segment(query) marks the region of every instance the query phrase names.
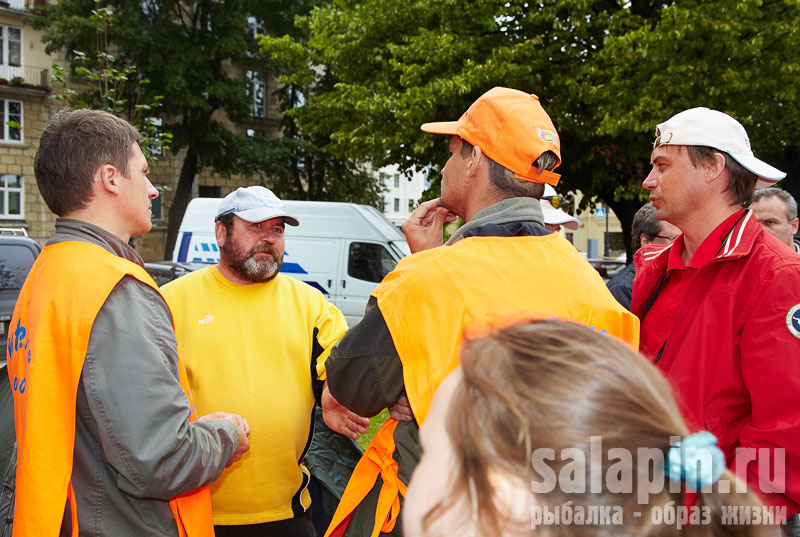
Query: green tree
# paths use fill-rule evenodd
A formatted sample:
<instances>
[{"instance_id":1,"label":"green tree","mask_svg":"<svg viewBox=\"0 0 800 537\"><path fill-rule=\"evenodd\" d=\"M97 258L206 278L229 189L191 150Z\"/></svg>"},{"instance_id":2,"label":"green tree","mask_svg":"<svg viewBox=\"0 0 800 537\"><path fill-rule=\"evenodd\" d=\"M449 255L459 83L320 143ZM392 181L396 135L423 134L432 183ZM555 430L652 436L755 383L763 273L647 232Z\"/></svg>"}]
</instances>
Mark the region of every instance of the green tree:
<instances>
[{"instance_id":1,"label":"green tree","mask_svg":"<svg viewBox=\"0 0 800 537\"><path fill-rule=\"evenodd\" d=\"M496 84L538 93L559 131L562 142L561 191L583 191L582 209L588 209L594 196L611 207L621 220L629 252L631 216L647 197L640 185L649 170L649 156L655 124L686 107L706 106L730 112L747 126L760 154L772 156L790 171L797 167L798 145L790 135L797 120L798 27L800 7L796 1L679 0L674 2L595 0L477 0L465 3L452 0L341 0L323 5L299 21L308 39L273 38L262 43L270 54L296 66L284 80L307 84L321 73L336 79L334 85L312 97L293 114L303 132L328 135L333 154L374 161L378 165L395 163L406 169L445 162L446 139L421 133L418 126L425 121L455 119L482 93Z\"/></svg>"},{"instance_id":2,"label":"green tree","mask_svg":"<svg viewBox=\"0 0 800 537\"><path fill-rule=\"evenodd\" d=\"M261 140L254 164L269 160L272 164L273 179L271 184L276 194L294 199L333 200L363 203L379 207L382 203L383 184L377 179L377 174L358 159L340 152L336 154L330 151L330 136L326 133L304 131L296 121L295 114L310 98L330 90L337 81L330 73L312 71L299 58L271 55L269 48L272 38L259 34L262 50L268 58L271 69L280 76L284 83L273 94L279 99L282 115L282 138ZM291 28L291 34L285 35L278 40L290 43L307 40L307 31L302 26L293 26L293 18L291 25L266 28L266 33L279 34L277 28ZM297 5L293 11L295 15L308 13L319 1L307 0Z\"/></svg>"},{"instance_id":3,"label":"green tree","mask_svg":"<svg viewBox=\"0 0 800 537\"><path fill-rule=\"evenodd\" d=\"M96 37L89 15L93 9L105 7L113 9L119 22L106 28L105 37L121 69L132 66L149 80L148 92L162 96L164 129L173 135L172 152L184 151L179 178L169 210L165 258L171 255L183 214L190 198L193 180L203 167L223 175L237 173L258 177L265 185L275 183L277 192L312 199L347 199L355 201L376 201L374 181L347 159L336 159L319 151L319 142L313 137L267 139L240 135L229 127L248 117L250 101L245 80L232 66L264 72L278 64L259 52L253 27L268 34L297 34L292 25L295 15L309 11L317 2L313 0L96 0L62 0L37 9L35 24L45 30L44 40L48 52L64 50L73 63L87 61L71 53L75 50L92 50ZM314 155L300 166L296 155ZM89 58L89 70L98 68L94 58ZM283 105L290 109L290 100Z\"/></svg>"},{"instance_id":4,"label":"green tree","mask_svg":"<svg viewBox=\"0 0 800 537\"><path fill-rule=\"evenodd\" d=\"M792 133L800 126L800 105L798 98L800 74L800 4L794 1L706 1L681 1L661 8L656 23L651 22L645 14L628 13L617 21L596 62L596 70L587 73L584 97L594 110L593 119L596 134L624 139L626 132L642 133L651 141L657 123L684 109L699 106L714 108L731 114L744 125L759 157L790 173L782 186L800 195L800 182L790 180L800 172L800 162L797 158L799 145Z\"/></svg>"},{"instance_id":5,"label":"green tree","mask_svg":"<svg viewBox=\"0 0 800 537\"><path fill-rule=\"evenodd\" d=\"M223 120L239 121L249 113L246 87L241 79L231 75L226 66L250 60L248 50L255 51L255 41L247 34L247 17L250 5L259 3L239 0L183 2L172 0L120 0L97 3L93 0L64 0L38 9L37 25L46 29L43 39L48 52L64 50L73 61L72 50L89 50L96 39L88 15L99 6L114 9L120 23L107 28L108 43L121 65L133 65L150 80L149 91L163 96L164 129L173 134L172 152L185 150L178 182L170 209L165 257L169 256L175 243L178 227L191 195L191 186L201 167L208 167L219 173L228 174L235 172L247 146L247 140L230 130Z\"/></svg>"},{"instance_id":6,"label":"green tree","mask_svg":"<svg viewBox=\"0 0 800 537\"><path fill-rule=\"evenodd\" d=\"M53 96L58 101L62 102L73 109L88 108L93 104L103 110L126 119L135 126L143 136L142 149L148 159L157 160L157 155L169 149L172 137L171 133L158 129L153 116L160 107L163 96L150 94L145 101L142 94L149 83L147 79L139 76L134 66L128 66L121 69L116 68L117 59L108 51L107 31L116 21L113 10L108 8L100 8L92 11L88 19L95 25L96 49L92 62L85 52L73 50L73 70L80 80L76 88L71 88L67 71L60 64L53 64L53 83L62 90Z\"/></svg>"}]
</instances>

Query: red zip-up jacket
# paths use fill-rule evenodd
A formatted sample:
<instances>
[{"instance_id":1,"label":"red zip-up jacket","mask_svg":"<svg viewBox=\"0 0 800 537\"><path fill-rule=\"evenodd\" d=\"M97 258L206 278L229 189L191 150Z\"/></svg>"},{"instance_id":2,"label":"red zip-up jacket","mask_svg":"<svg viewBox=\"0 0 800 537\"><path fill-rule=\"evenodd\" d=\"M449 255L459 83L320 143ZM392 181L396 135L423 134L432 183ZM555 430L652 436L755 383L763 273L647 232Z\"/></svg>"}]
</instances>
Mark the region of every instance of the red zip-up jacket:
<instances>
[{"instance_id":1,"label":"red zip-up jacket","mask_svg":"<svg viewBox=\"0 0 800 537\"><path fill-rule=\"evenodd\" d=\"M671 383L685 418L693 430L703 429L713 432L726 457L728 467L735 471L737 458L740 465L746 462L744 450L737 453L737 448L763 448L769 450L769 457L762 456L747 465L747 482L768 505L786 506L788 517L800 511L800 256L763 229L750 210L734 227L715 258L698 269L688 284L661 355L656 364ZM636 276L634 283L631 311L641 318L666 273L669 250L675 245L642 247L635 256ZM775 448L785 448L785 472L781 471ZM759 482L759 473L774 484L776 489ZM669 292L666 285L658 292Z\"/></svg>"}]
</instances>

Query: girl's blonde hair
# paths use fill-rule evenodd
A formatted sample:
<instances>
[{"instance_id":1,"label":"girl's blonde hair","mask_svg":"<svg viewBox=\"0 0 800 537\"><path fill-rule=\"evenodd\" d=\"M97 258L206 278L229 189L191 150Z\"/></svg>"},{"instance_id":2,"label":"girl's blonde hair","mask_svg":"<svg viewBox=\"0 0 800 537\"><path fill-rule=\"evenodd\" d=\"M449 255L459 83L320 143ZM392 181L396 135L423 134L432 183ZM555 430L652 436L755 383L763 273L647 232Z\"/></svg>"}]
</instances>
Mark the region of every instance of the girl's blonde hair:
<instances>
[{"instance_id":1,"label":"girl's blonde hair","mask_svg":"<svg viewBox=\"0 0 800 537\"><path fill-rule=\"evenodd\" d=\"M535 506L552 508L569 502L573 514L580 505L588 511L589 506L622 508L623 526L564 524L541 526L535 531L551 535L574 535L580 533L647 536L678 534L677 524L652 524L651 511L670 505L675 508L684 506L684 492L670 493L670 481L664 478L664 486L649 495L649 503L637 504L637 454L640 447L662 450L665 461L671 437L685 437L689 434L665 378L647 361L618 340L570 322L536 321L512 326L480 339L466 342L462 356L463 379L455 389L446 424L456 457L456 471L452 479L451 494L431 510L425 519L428 523L450 508L467 509L480 535L500 536L505 533L530 533L530 520L525 520L527 528L512 528L492 486L492 475L512 476L529 486L544 477L534 470L531 459L535 451L546 447L555 451L555 459L545 461L556 477L568 461L558 456L566 448L576 448L583 453L586 463L586 493L569 493L556 485L551 492L530 494ZM753 494L721 494L715 484L711 493L700 493L693 505L707 513L705 524L694 524L687 530L696 535L754 535L764 527L722 525L722 506L735 505L761 506ZM607 453L617 447L632 453L632 489L628 492L610 492L604 481L610 466L619 461ZM591 469L602 477L602 493L591 493L589 483L591 437L600 437L602 444L600 468ZM732 491L736 489L734 475L725 472ZM663 466L650 470L663 477Z\"/></svg>"}]
</instances>

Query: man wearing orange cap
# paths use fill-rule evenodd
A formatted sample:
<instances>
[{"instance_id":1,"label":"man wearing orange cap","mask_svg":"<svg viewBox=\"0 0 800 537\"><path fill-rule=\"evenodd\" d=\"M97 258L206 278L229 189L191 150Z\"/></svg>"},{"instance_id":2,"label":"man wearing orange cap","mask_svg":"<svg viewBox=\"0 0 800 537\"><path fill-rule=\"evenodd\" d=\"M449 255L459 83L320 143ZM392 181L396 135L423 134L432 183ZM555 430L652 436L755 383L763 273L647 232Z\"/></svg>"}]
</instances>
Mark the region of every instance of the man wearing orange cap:
<instances>
[{"instance_id":1,"label":"man wearing orange cap","mask_svg":"<svg viewBox=\"0 0 800 537\"><path fill-rule=\"evenodd\" d=\"M390 406L392 416L373 439L354 472L326 536L402 535L399 514L406 486L419 457L418 426L424 421L435 389L456 365L464 330L483 330L522 319L541 318L569 319L638 345L638 320L614 301L597 273L565 239L545 229L540 202L546 184L556 185L560 176L552 171L560 162L559 135L535 95L500 87L488 91L456 122L423 124L423 131L450 135L450 158L442 171L442 198L421 204L402 227L414 254L403 259L373 292L362 322L350 329L329 358L327 371L331 396L359 415L373 415ZM442 226L459 215L467 221L442 248ZM575 282L582 282L577 293Z\"/></svg>"}]
</instances>

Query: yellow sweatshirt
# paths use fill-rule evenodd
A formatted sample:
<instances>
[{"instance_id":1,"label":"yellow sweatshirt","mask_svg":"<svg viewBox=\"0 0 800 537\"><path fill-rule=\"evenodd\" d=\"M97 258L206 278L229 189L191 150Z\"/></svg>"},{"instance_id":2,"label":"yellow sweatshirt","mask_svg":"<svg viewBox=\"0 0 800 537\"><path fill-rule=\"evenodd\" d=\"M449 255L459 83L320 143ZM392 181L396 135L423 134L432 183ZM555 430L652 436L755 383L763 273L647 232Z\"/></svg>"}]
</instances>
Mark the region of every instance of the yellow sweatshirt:
<instances>
[{"instance_id":1,"label":"yellow sweatshirt","mask_svg":"<svg viewBox=\"0 0 800 537\"><path fill-rule=\"evenodd\" d=\"M173 313L179 353L185 364L199 417L215 410L241 414L250 424L250 449L241 460L225 470L211 487L215 525L255 524L287 519L304 512L310 505L308 471L301 463L310 444L314 395L311 382L325 380L324 363L334 345L348 329L343 315L314 288L283 274L268 283L240 285L229 282L215 266L188 274L164 286L162 292Z\"/></svg>"}]
</instances>

